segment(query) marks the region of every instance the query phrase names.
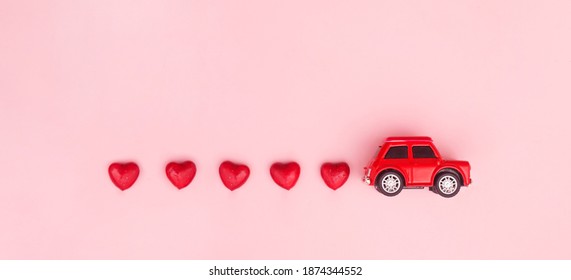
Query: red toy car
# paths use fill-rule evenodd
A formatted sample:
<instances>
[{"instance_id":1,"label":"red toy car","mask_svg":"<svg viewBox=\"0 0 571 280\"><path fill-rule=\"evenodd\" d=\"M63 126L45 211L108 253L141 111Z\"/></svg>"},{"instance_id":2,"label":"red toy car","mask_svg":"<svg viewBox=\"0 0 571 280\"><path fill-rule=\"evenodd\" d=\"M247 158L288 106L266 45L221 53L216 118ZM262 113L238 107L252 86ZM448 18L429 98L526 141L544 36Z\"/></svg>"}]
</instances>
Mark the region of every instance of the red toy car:
<instances>
[{"instance_id":1,"label":"red toy car","mask_svg":"<svg viewBox=\"0 0 571 280\"><path fill-rule=\"evenodd\" d=\"M386 196L394 196L400 193L403 188L420 188L427 187L444 197L454 197L459 191L461 186L467 186L471 183L470 170L470 164L466 161L459 161L443 160L434 145L430 137L388 137L383 145L379 147L373 159L365 169L365 176L363 180L369 185L374 185L377 190Z\"/></svg>"}]
</instances>

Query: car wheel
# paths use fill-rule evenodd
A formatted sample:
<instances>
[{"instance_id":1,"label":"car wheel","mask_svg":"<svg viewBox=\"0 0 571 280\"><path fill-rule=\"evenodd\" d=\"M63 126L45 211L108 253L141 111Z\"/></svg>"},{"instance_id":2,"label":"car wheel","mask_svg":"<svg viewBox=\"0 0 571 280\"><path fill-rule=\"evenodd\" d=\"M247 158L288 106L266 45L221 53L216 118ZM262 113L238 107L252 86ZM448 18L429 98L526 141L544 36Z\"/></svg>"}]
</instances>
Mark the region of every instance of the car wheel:
<instances>
[{"instance_id":1,"label":"car wheel","mask_svg":"<svg viewBox=\"0 0 571 280\"><path fill-rule=\"evenodd\" d=\"M404 186L404 181L401 175L395 172L386 172L377 178L375 185L377 191L387 196L395 196L401 192Z\"/></svg>"},{"instance_id":2,"label":"car wheel","mask_svg":"<svg viewBox=\"0 0 571 280\"><path fill-rule=\"evenodd\" d=\"M456 174L452 173L443 173L438 175L435 181L435 185L433 187L436 192L437 193L442 196L448 198L455 196L459 191L461 186L459 178Z\"/></svg>"}]
</instances>

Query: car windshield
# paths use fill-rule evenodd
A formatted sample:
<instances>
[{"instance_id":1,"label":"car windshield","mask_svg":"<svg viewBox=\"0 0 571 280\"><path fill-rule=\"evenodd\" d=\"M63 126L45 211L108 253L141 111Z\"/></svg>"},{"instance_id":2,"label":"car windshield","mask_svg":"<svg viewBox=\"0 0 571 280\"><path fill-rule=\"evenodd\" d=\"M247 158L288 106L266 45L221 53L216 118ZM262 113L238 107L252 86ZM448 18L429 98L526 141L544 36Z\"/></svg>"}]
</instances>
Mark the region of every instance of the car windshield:
<instances>
[{"instance_id":1,"label":"car windshield","mask_svg":"<svg viewBox=\"0 0 571 280\"><path fill-rule=\"evenodd\" d=\"M378 148L377 148L373 157L373 160L377 157L380 151L382 146L378 146Z\"/></svg>"}]
</instances>

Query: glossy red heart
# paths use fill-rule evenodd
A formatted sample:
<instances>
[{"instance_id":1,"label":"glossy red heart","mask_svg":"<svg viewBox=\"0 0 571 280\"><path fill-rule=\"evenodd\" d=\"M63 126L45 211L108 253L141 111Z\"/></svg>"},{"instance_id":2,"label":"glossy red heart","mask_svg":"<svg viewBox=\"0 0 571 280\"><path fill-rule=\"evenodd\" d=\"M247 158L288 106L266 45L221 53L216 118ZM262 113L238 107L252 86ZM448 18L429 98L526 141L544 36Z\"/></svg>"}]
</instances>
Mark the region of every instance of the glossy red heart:
<instances>
[{"instance_id":1,"label":"glossy red heart","mask_svg":"<svg viewBox=\"0 0 571 280\"><path fill-rule=\"evenodd\" d=\"M321 167L321 175L324 181L329 188L335 190L339 188L346 182L348 178L350 173L350 169L347 163L343 162L338 163L324 163Z\"/></svg>"},{"instance_id":2,"label":"glossy red heart","mask_svg":"<svg viewBox=\"0 0 571 280\"><path fill-rule=\"evenodd\" d=\"M185 161L180 163L175 162L171 162L167 164L166 169L166 174L168 178L174 186L180 189L184 188L190 184L194 178L196 173L196 165L191 161Z\"/></svg>"},{"instance_id":3,"label":"glossy red heart","mask_svg":"<svg viewBox=\"0 0 571 280\"><path fill-rule=\"evenodd\" d=\"M129 188L134 184L137 179L139 175L139 169L138 165L132 162L126 163L113 163L109 166L108 171L110 177L112 181L117 187L123 191Z\"/></svg>"},{"instance_id":4,"label":"glossy red heart","mask_svg":"<svg viewBox=\"0 0 571 280\"><path fill-rule=\"evenodd\" d=\"M293 186L294 187L299 177L300 173L300 166L295 162L289 162L287 163L274 163L270 168L270 174L273 180L281 187L289 191Z\"/></svg>"},{"instance_id":5,"label":"glossy red heart","mask_svg":"<svg viewBox=\"0 0 571 280\"><path fill-rule=\"evenodd\" d=\"M228 161L226 161L220 164L219 173L222 181L225 186L232 191L242 186L247 180L249 176L250 172L249 168L246 165L238 164Z\"/></svg>"}]
</instances>

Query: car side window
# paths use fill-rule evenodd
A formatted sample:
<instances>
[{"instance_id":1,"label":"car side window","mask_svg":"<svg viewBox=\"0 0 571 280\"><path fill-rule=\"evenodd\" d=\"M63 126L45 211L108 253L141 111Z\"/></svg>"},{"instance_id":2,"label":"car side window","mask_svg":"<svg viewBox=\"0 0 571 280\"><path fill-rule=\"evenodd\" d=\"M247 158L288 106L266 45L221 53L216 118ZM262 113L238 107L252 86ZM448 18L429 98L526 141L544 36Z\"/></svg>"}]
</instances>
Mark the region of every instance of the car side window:
<instances>
[{"instance_id":1,"label":"car side window","mask_svg":"<svg viewBox=\"0 0 571 280\"><path fill-rule=\"evenodd\" d=\"M436 156L433 150L430 146L413 146L412 148L413 158L436 158Z\"/></svg>"},{"instance_id":2,"label":"car side window","mask_svg":"<svg viewBox=\"0 0 571 280\"><path fill-rule=\"evenodd\" d=\"M397 146L389 148L384 158L385 159L404 159L408 158L408 147L406 146Z\"/></svg>"}]
</instances>

